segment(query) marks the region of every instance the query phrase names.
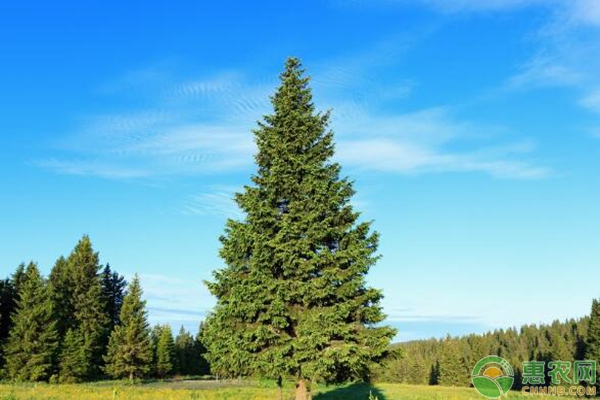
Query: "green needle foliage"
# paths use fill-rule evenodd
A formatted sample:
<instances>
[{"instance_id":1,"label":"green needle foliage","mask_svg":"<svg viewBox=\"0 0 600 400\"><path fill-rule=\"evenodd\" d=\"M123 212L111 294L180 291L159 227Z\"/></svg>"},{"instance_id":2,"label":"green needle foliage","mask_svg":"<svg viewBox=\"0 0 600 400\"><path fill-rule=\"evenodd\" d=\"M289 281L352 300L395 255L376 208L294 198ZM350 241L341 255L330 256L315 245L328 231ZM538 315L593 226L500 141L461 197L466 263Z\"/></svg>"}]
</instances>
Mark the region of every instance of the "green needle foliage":
<instances>
[{"instance_id":1,"label":"green needle foliage","mask_svg":"<svg viewBox=\"0 0 600 400\"><path fill-rule=\"evenodd\" d=\"M34 381L47 380L51 372L52 360L56 350L58 337L55 324L50 288L43 280L36 265L30 262L19 285L19 297L16 311L13 317L13 323L5 352L7 373L10 378L19 381Z\"/></svg>"},{"instance_id":2,"label":"green needle foliage","mask_svg":"<svg viewBox=\"0 0 600 400\"><path fill-rule=\"evenodd\" d=\"M588 327L586 347L585 358L588 360L600 360L600 302L595 298L592 303L591 314L589 319L589 323ZM600 378L600 373L597 369L598 377ZM599 383L596 385L600 385L600 380L600 379L597 380Z\"/></svg>"},{"instance_id":3,"label":"green needle foliage","mask_svg":"<svg viewBox=\"0 0 600 400\"><path fill-rule=\"evenodd\" d=\"M84 375L77 378L89 379L98 375L108 335L109 319L105 312L106 304L102 295L102 289L98 253L93 250L91 241L88 236L83 236L67 260L71 283L72 301L74 312L74 328L83 339L86 363L83 369Z\"/></svg>"},{"instance_id":4,"label":"green needle foliage","mask_svg":"<svg viewBox=\"0 0 600 400\"><path fill-rule=\"evenodd\" d=\"M448 336L443 342L437 368L437 379L439 384L445 386L464 386L468 380L469 372L467 368L464 364L459 341Z\"/></svg>"},{"instance_id":5,"label":"green needle foliage","mask_svg":"<svg viewBox=\"0 0 600 400\"><path fill-rule=\"evenodd\" d=\"M196 361L194 364L194 374L202 375L206 375L210 374L211 370L209 363L206 358L207 349L203 341L204 340L204 336L203 332L205 327L205 322L203 321L199 324L199 328L194 341L194 345L196 357Z\"/></svg>"},{"instance_id":6,"label":"green needle foliage","mask_svg":"<svg viewBox=\"0 0 600 400\"><path fill-rule=\"evenodd\" d=\"M359 215L349 202L354 193L351 181L340 177L341 166L331 161L334 152L333 133L328 129L329 113L315 112L309 82L297 58L289 58L280 77L282 83L271 100L275 113L266 116L255 131L257 173L252 177L253 185L236 195L236 202L246 215L243 221L228 220L220 254L228 266L214 273L214 282L206 283L218 302L203 331L212 371L224 376L260 375L275 378L293 376L303 388L308 381L334 382L367 377L372 363L383 356L395 330L378 324L385 319L380 307L381 291L366 287L365 276L377 259L378 234L370 232L370 222L358 222Z\"/></svg>"},{"instance_id":7,"label":"green needle foliage","mask_svg":"<svg viewBox=\"0 0 600 400\"><path fill-rule=\"evenodd\" d=\"M2 344L8 337L12 323L11 320L11 315L14 311L16 307L16 291L11 279L7 278L0 282L0 344Z\"/></svg>"},{"instance_id":8,"label":"green needle foliage","mask_svg":"<svg viewBox=\"0 0 600 400\"><path fill-rule=\"evenodd\" d=\"M169 325L164 325L161 329L157 344L156 353L156 370L159 377L163 378L170 374L173 371L175 358L175 351L173 335Z\"/></svg>"},{"instance_id":9,"label":"green needle foliage","mask_svg":"<svg viewBox=\"0 0 600 400\"><path fill-rule=\"evenodd\" d=\"M14 285L11 279L7 278L0 281L0 371L4 363L4 359L3 355L4 347L9 336L9 333L12 326L12 320L11 318L16 308L17 293Z\"/></svg>"},{"instance_id":10,"label":"green needle foliage","mask_svg":"<svg viewBox=\"0 0 600 400\"><path fill-rule=\"evenodd\" d=\"M127 283L124 277L117 272L112 270L108 263L101 274L102 288L102 294L105 305L105 312L109 318L109 332L112 332L115 326L120 323L119 316L125 294Z\"/></svg>"},{"instance_id":11,"label":"green needle foliage","mask_svg":"<svg viewBox=\"0 0 600 400\"><path fill-rule=\"evenodd\" d=\"M64 337L62 344L62 350L60 354L59 375L60 382L65 383L75 383L81 381L81 377L85 376L88 367L84 343L83 337L81 336L79 331L69 329Z\"/></svg>"},{"instance_id":12,"label":"green needle foliage","mask_svg":"<svg viewBox=\"0 0 600 400\"><path fill-rule=\"evenodd\" d=\"M49 282L52 288L52 294L57 323L57 328L60 338L63 339L67 331L75 328L75 322L73 316L75 312L73 298L73 292L72 275L69 269L69 265L66 259L61 256L56 262L50 273Z\"/></svg>"},{"instance_id":13,"label":"green needle foliage","mask_svg":"<svg viewBox=\"0 0 600 400\"><path fill-rule=\"evenodd\" d=\"M127 377L132 381L148 373L152 359L152 352L149 327L145 306L146 302L141 299L142 293L139 278L136 273L130 285L128 293L125 297L121 309L120 318L121 324L116 326L109 338L108 353L104 358L105 364L104 371L111 376L116 378Z\"/></svg>"},{"instance_id":14,"label":"green needle foliage","mask_svg":"<svg viewBox=\"0 0 600 400\"><path fill-rule=\"evenodd\" d=\"M176 360L175 371L182 375L192 375L198 373L201 362L201 357L197 350L195 341L193 336L188 332L182 326L175 340L175 348Z\"/></svg>"}]
</instances>

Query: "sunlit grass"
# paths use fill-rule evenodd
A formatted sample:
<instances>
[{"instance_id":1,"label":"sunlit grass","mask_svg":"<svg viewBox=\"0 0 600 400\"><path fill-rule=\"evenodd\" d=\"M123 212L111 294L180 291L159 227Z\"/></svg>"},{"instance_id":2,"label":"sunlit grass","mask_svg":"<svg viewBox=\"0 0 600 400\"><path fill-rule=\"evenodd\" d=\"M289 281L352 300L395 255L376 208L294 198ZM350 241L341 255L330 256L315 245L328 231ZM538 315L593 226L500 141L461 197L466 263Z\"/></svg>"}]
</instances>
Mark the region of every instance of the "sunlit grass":
<instances>
[{"instance_id":1,"label":"sunlit grass","mask_svg":"<svg viewBox=\"0 0 600 400\"><path fill-rule=\"evenodd\" d=\"M105 381L96 383L65 385L35 384L0 384L0 399L85 399L94 400L117 399L188 399L219 400L224 399L265 400L278 399L278 390L274 382L262 381L205 381L180 380L165 382L150 382L132 385L126 382ZM485 399L472 389L468 388L451 388L435 386L420 386L382 383L370 385L318 386L313 388L314 400L336 400L369 399L369 395L380 400L413 399L419 400L452 399ZM284 386L284 399L292 399L294 394L294 386L290 383ZM509 399L530 398L516 392L510 394Z\"/></svg>"}]
</instances>

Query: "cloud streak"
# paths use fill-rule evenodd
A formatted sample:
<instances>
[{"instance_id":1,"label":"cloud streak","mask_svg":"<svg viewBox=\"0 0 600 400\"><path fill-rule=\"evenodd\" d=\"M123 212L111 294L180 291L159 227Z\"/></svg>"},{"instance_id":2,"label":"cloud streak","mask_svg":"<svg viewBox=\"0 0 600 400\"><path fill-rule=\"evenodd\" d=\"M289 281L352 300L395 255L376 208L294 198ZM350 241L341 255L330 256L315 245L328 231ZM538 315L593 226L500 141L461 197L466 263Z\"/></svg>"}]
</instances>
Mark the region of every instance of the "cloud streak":
<instances>
[{"instance_id":1,"label":"cloud streak","mask_svg":"<svg viewBox=\"0 0 600 400\"><path fill-rule=\"evenodd\" d=\"M234 192L232 191L220 189L214 190L216 191L197 194L190 197L185 203L183 207L183 212L187 214L198 215L202 216L209 215L239 220L243 219L244 214L233 200Z\"/></svg>"},{"instance_id":2,"label":"cloud streak","mask_svg":"<svg viewBox=\"0 0 600 400\"><path fill-rule=\"evenodd\" d=\"M214 305L215 301L203 284L201 279L182 279L154 274L139 274L144 288L144 297L147 301L147 307L149 311L149 319L152 324L171 323L174 329L178 329L179 325L183 325L188 331L196 332L199 324Z\"/></svg>"},{"instance_id":3,"label":"cloud streak","mask_svg":"<svg viewBox=\"0 0 600 400\"><path fill-rule=\"evenodd\" d=\"M277 84L276 80L251 79L241 72L224 72L208 78L182 80L172 79L177 73L163 72L156 68L148 68L139 73L130 73L111 84L111 95L120 96L119 85L123 91L131 91L132 85L143 86L139 91L148 94L149 107L87 117L79 130L57 142L57 153L48 159L37 160L36 164L59 173L117 179L138 179L205 174L221 174L250 169L256 151L251 130L257 120L270 111L269 96ZM313 84L319 108L334 108L332 127L337 133L338 159L347 167L359 171L378 171L401 174L456 172L480 172L496 177L522 179L549 176L550 170L529 159L534 147L514 151L521 143L501 143L502 127L484 126L456 117L449 107L432 107L410 112L402 112L406 102L418 85L409 79L390 82L379 77L394 66L399 56L409 51L415 40L428 34L426 30L419 34L380 42L372 51L359 52L355 56L322 61L314 67ZM187 212L196 213L209 209L208 203L215 205L211 212L232 215L222 201L223 193L197 195L186 206Z\"/></svg>"},{"instance_id":4,"label":"cloud streak","mask_svg":"<svg viewBox=\"0 0 600 400\"><path fill-rule=\"evenodd\" d=\"M526 159L527 155L535 150L533 143L524 140L516 143L484 144L488 139L502 135L503 128L483 126L455 118L449 110L442 108L435 108L407 114L390 116L383 116L355 113L352 121L340 122L339 131L344 132L344 140L340 140L338 147L338 158L342 164L361 169L392 173L413 174L451 172L480 172L499 178L531 179L547 177L552 174L551 169ZM472 143L469 150L450 150L455 143L467 144ZM370 130L376 134L365 135Z\"/></svg>"}]
</instances>

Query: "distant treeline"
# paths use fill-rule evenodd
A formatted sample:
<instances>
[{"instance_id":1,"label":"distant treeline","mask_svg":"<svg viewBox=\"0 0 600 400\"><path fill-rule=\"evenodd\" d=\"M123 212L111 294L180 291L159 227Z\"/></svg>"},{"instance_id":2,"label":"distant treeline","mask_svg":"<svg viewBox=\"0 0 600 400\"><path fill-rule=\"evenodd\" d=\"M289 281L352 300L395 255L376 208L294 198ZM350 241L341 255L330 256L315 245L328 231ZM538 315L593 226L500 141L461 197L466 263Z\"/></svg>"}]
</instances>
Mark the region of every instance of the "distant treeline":
<instances>
[{"instance_id":1,"label":"distant treeline","mask_svg":"<svg viewBox=\"0 0 600 400\"><path fill-rule=\"evenodd\" d=\"M108 265L102 266L89 238L84 235L67 258L59 257L47 278L42 277L36 264L20 265L12 275L0 282L0 378L18 381L78 382L108 378L163 378L175 375L208 375L211 368L205 358L207 340L203 332L209 329L201 324L198 334L194 337L182 327L175 338L169 325L149 326L139 278L135 276L130 284ZM498 355L509 361L515 372L515 388L520 386L524 361L569 361L600 358L600 302L593 300L591 316L539 326L529 325L516 329L498 330L484 334L415 341L392 345L389 354L373 373L373 378L379 381L425 385L469 386L471 370L478 360L489 355Z\"/></svg>"},{"instance_id":2,"label":"distant treeline","mask_svg":"<svg viewBox=\"0 0 600 400\"><path fill-rule=\"evenodd\" d=\"M126 280L108 265L100 266L98 255L93 249L89 237L84 236L67 258L59 257L47 278L42 277L36 264L20 265L12 275L0 282L0 377L4 379L27 381L79 382L111 377L145 378L152 377L162 378L173 375L201 375L209 373L208 365L204 359L205 348L199 339L200 333L194 337L182 327L175 339L169 325L149 327L139 279L135 276L128 289Z\"/></svg>"},{"instance_id":3,"label":"distant treeline","mask_svg":"<svg viewBox=\"0 0 600 400\"><path fill-rule=\"evenodd\" d=\"M389 382L425 385L470 386L470 375L475 364L484 357L490 355L497 355L509 361L515 372L515 384L513 388L520 389L521 385L524 361L553 361L600 360L600 304L594 299L591 316L562 322L556 321L548 325L527 325L520 328L501 329L481 335L473 334L461 337L448 337L441 339L418 340L394 345L394 350L377 373L377 380ZM545 382L550 383L548 375Z\"/></svg>"}]
</instances>

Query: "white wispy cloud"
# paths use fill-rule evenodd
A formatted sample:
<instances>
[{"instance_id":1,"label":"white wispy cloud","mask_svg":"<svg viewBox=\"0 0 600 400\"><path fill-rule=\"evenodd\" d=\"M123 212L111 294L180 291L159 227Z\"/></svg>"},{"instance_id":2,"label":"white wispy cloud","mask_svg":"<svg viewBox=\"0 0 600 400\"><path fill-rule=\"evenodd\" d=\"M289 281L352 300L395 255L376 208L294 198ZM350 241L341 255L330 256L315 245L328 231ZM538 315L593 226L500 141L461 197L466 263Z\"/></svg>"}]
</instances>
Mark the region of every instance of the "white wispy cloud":
<instances>
[{"instance_id":1,"label":"white wispy cloud","mask_svg":"<svg viewBox=\"0 0 600 400\"><path fill-rule=\"evenodd\" d=\"M589 94L583 98L581 100L581 105L590 110L596 113L600 113L600 87L599 89Z\"/></svg>"},{"instance_id":2,"label":"white wispy cloud","mask_svg":"<svg viewBox=\"0 0 600 400\"><path fill-rule=\"evenodd\" d=\"M520 71L508 79L507 86L508 89L516 89L530 87L559 86L564 86L568 87L575 86L581 83L585 80L585 74L581 71L571 66L563 65L561 60L555 56L553 58L548 56L537 55L524 63L519 67Z\"/></svg>"},{"instance_id":3,"label":"white wispy cloud","mask_svg":"<svg viewBox=\"0 0 600 400\"><path fill-rule=\"evenodd\" d=\"M600 3L596 0L573 0L569 2L564 2L568 8L571 21L575 23L591 25L600 25Z\"/></svg>"},{"instance_id":4,"label":"white wispy cloud","mask_svg":"<svg viewBox=\"0 0 600 400\"><path fill-rule=\"evenodd\" d=\"M534 179L547 177L553 173L549 168L537 166L529 162L521 161L512 156L516 152L511 150L510 146L492 147L469 152L457 153L446 152L433 148L415 144L396 142L384 139L376 140L361 140L342 142L340 146L340 159L345 163L351 165L358 165L365 169L387 172L413 173L442 172L452 171L457 172L482 172L500 178ZM515 144L515 148L520 148L521 146Z\"/></svg>"},{"instance_id":5,"label":"white wispy cloud","mask_svg":"<svg viewBox=\"0 0 600 400\"><path fill-rule=\"evenodd\" d=\"M362 0L332 0L334 4L349 6L376 7L384 6L407 7L423 6L440 13L475 13L510 12L519 11L525 8L534 7L544 8L551 13L556 13L571 24L586 25L600 25L600 6L597 0L472 0L376 0L372 1Z\"/></svg>"},{"instance_id":6,"label":"white wispy cloud","mask_svg":"<svg viewBox=\"0 0 600 400\"><path fill-rule=\"evenodd\" d=\"M537 43L538 49L527 59L522 61L513 76L509 77L499 90L490 91L496 94L512 90L552 87L563 87L572 88L579 91L580 97L578 104L594 112L598 110L596 95L600 90L600 79L597 72L600 68L600 0L456 0L452 1L440 0L378 0L374 1L354 0L334 0L334 4L349 6L372 7L424 7L434 12L446 14L471 14L475 17L482 13L486 14L523 11L523 9L535 7L544 11L546 19L539 28L537 34L526 39L532 43Z\"/></svg>"},{"instance_id":7,"label":"white wispy cloud","mask_svg":"<svg viewBox=\"0 0 600 400\"><path fill-rule=\"evenodd\" d=\"M270 112L269 97L277 84L276 78L249 77L240 72L227 71L201 79L173 79L176 73L147 68L138 73L127 74L111 85L111 95L120 96L119 85L127 92L134 85L152 87L141 91L148 94L147 107L85 117L79 130L64 137L56 143L57 151L51 158L38 160L38 165L63 173L121 179L128 179L221 173L251 168L255 151L252 130L262 115ZM381 41L370 49L352 55L336 57L315 63L312 83L318 108L333 108L332 128L336 131L338 158L344 165L358 170L387 172L403 174L453 172L482 172L497 177L522 179L545 177L550 171L528 156L535 151L534 145L523 151L514 151L516 141L502 142L502 127L484 126L456 116L447 106L431 107L409 112L402 111L414 90L418 90L418 83L408 78L395 80L381 79L417 42L432 32L427 28L417 33ZM211 212L233 215L226 207L222 192L194 196L186 206L187 211L194 213L214 207Z\"/></svg>"},{"instance_id":8,"label":"white wispy cloud","mask_svg":"<svg viewBox=\"0 0 600 400\"><path fill-rule=\"evenodd\" d=\"M215 301L202 282L202 278L183 279L155 274L140 274L140 278L144 291L144 299L146 299L150 322L153 324L170 322L175 329L180 325L184 325L188 330L193 331L197 330L199 324L214 305Z\"/></svg>"},{"instance_id":9,"label":"white wispy cloud","mask_svg":"<svg viewBox=\"0 0 600 400\"><path fill-rule=\"evenodd\" d=\"M385 311L387 316L386 320L390 322L433 322L431 321L440 322L467 322L482 321L482 317L479 315L463 314L450 314L428 313L424 313L416 309L400 308L393 308Z\"/></svg>"},{"instance_id":10,"label":"white wispy cloud","mask_svg":"<svg viewBox=\"0 0 600 400\"><path fill-rule=\"evenodd\" d=\"M106 178L125 179L188 174L204 174L234 170L251 165L254 151L252 129L257 118L266 112L268 101L266 84L246 84L235 74L223 74L212 79L163 83L153 90L149 100L152 104L147 108L85 117L79 130L63 137L55 142L56 154L50 158L36 161L38 165L63 173L81 175L91 175ZM114 83L112 95L120 96ZM143 80L135 79L137 85L147 85ZM123 88L128 89L132 82L129 78ZM145 79L156 74L141 74Z\"/></svg>"},{"instance_id":11,"label":"white wispy cloud","mask_svg":"<svg viewBox=\"0 0 600 400\"><path fill-rule=\"evenodd\" d=\"M559 88L571 90L575 98L575 105L595 114L600 113L600 77L597 72L600 68L600 2L593 0L573 0L568 2L550 1L546 4L551 11L548 19L529 40L536 48L532 55L519 66L517 72L505 82L499 92L504 93L514 91L547 88Z\"/></svg>"},{"instance_id":12,"label":"white wispy cloud","mask_svg":"<svg viewBox=\"0 0 600 400\"><path fill-rule=\"evenodd\" d=\"M236 190L232 189L216 188L212 191L193 195L188 198L183 207L183 212L185 213L203 216L210 215L239 220L243 219L244 215L233 199Z\"/></svg>"},{"instance_id":13,"label":"white wispy cloud","mask_svg":"<svg viewBox=\"0 0 600 400\"><path fill-rule=\"evenodd\" d=\"M536 159L530 161L528 155L535 151L535 145L531 141L521 140L515 143L486 143L492 139L497 140L504 132L503 127L485 126L456 118L448 108L434 108L411 113L395 115L384 115L374 114L365 109L354 109L352 118L336 122L336 130L342 138L337 145L337 157L343 165L362 169L396 173L411 174L439 172L481 172L497 177L523 179L542 178L552 174L551 169L539 164ZM456 150L452 148L458 143L466 146L466 150Z\"/></svg>"},{"instance_id":14,"label":"white wispy cloud","mask_svg":"<svg viewBox=\"0 0 600 400\"><path fill-rule=\"evenodd\" d=\"M441 11L448 12L463 12L486 11L501 11L512 10L535 5L546 5L552 2L552 0L456 0L452 1L436 0L419 0L424 4Z\"/></svg>"},{"instance_id":15,"label":"white wispy cloud","mask_svg":"<svg viewBox=\"0 0 600 400\"><path fill-rule=\"evenodd\" d=\"M373 1L361 0L332 0L334 4L350 6L400 6L404 7L425 6L433 10L444 13L473 12L488 12L509 11L531 6L547 6L558 2L560 0L454 0L450 1L446 0L377 0Z\"/></svg>"},{"instance_id":16,"label":"white wispy cloud","mask_svg":"<svg viewBox=\"0 0 600 400\"><path fill-rule=\"evenodd\" d=\"M129 168L126 166L120 166L108 164L103 160L99 161L87 160L76 160L72 159L66 160L60 160L51 158L36 161L35 164L44 168L48 168L63 174L85 176L96 176L111 179L127 179L142 178L150 176L152 172L143 169Z\"/></svg>"}]
</instances>

